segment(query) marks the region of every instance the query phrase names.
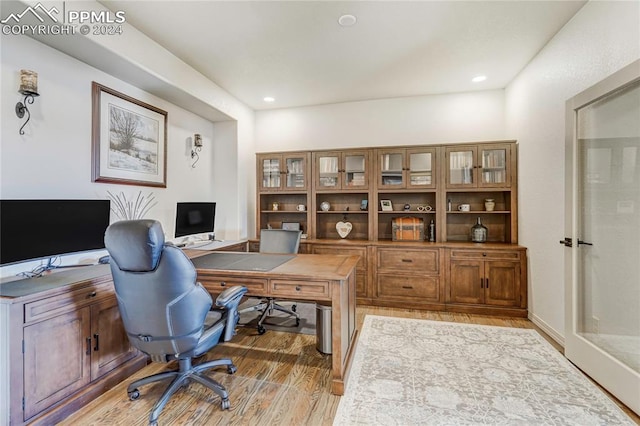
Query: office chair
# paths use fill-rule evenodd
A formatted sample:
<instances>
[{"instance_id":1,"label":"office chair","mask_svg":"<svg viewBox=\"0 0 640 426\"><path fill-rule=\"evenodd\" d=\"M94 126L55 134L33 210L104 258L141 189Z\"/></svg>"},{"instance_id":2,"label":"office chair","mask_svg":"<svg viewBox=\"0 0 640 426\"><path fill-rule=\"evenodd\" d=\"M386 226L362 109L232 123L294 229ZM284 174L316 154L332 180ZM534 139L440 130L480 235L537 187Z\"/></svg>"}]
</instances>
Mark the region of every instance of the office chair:
<instances>
[{"instance_id":1,"label":"office chair","mask_svg":"<svg viewBox=\"0 0 640 426\"><path fill-rule=\"evenodd\" d=\"M239 316L237 306L247 289L239 285L224 290L216 299L216 308L212 309L212 298L200 283L196 282L196 270L189 258L177 247L164 243L164 235L160 223L154 220L128 220L114 223L108 227L105 236L105 244L110 256L110 263L118 305L126 333L132 345L150 357L152 361L166 363L177 359L179 370L160 373L137 380L129 385L127 391L130 399L134 400L140 397L139 387L150 383L167 379L173 379L151 411L148 422L155 426L161 411L175 392L193 381L210 388L221 398L221 409L230 409L229 393L220 383L205 375L203 371L224 365L230 375L237 369L230 359L221 359L192 365L192 359L203 355L222 340L227 341L233 337Z\"/></svg>"},{"instance_id":2,"label":"office chair","mask_svg":"<svg viewBox=\"0 0 640 426\"><path fill-rule=\"evenodd\" d=\"M299 248L302 231L298 230L268 229L262 229L260 232L260 238L259 253L265 253L296 254ZM257 326L257 330L260 335L264 334L266 331L263 324L268 315L271 315L273 310L281 311L296 318L296 327L299 326L300 320L299 316L296 312L296 304L294 304L288 309L278 304L274 298L263 298L261 302L254 306L240 310L240 314L248 312L261 311Z\"/></svg>"}]
</instances>

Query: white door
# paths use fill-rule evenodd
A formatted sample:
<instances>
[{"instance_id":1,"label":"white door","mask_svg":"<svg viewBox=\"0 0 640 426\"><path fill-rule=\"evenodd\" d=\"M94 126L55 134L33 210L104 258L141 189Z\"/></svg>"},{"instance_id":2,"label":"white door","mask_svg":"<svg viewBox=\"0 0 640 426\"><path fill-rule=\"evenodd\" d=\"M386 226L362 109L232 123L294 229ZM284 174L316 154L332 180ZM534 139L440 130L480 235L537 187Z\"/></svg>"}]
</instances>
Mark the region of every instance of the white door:
<instances>
[{"instance_id":1,"label":"white door","mask_svg":"<svg viewBox=\"0 0 640 426\"><path fill-rule=\"evenodd\" d=\"M640 60L630 65L568 101L567 105L566 186L567 199L565 237L566 252L565 285L566 314L565 327L565 356L634 411L640 414Z\"/></svg>"}]
</instances>

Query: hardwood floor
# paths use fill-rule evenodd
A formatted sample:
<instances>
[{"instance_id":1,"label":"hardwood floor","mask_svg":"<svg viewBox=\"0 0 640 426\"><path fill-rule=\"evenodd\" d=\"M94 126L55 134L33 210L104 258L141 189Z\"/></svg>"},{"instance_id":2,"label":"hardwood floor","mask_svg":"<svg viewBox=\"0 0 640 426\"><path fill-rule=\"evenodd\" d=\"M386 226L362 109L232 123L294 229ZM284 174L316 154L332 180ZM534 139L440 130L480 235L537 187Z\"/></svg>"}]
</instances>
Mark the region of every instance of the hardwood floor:
<instances>
[{"instance_id":1,"label":"hardwood floor","mask_svg":"<svg viewBox=\"0 0 640 426\"><path fill-rule=\"evenodd\" d=\"M220 401L212 392L195 383L177 393L169 402L160 415L159 425L331 425L339 402L340 397L330 394L331 357L319 353L315 348L315 335L307 335L269 331L260 337L253 329L239 328L237 336L230 342L217 346L204 358L211 359L231 357L239 370L233 375L229 375L223 370L212 370L210 375L223 384L230 393L231 410L221 410ZM146 425L151 408L166 387L166 383L148 385L141 388L141 397L136 401L129 401L125 387L134 379L150 375L165 369L166 365L152 363L124 382L109 391L72 415L60 424L65 425ZM500 318L476 315L370 307L357 307L357 319L360 328L366 314L524 328L538 328L527 319L515 318ZM624 410L640 425L640 418L623 406ZM560 346L538 329L541 334L559 350Z\"/></svg>"}]
</instances>

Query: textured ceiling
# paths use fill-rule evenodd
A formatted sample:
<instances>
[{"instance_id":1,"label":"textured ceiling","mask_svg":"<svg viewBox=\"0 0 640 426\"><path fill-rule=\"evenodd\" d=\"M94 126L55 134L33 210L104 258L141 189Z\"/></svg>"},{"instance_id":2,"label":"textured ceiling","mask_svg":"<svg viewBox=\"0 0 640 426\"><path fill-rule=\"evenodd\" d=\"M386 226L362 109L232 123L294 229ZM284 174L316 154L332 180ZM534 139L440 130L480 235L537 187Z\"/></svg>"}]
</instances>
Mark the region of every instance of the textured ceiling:
<instances>
[{"instance_id":1,"label":"textured ceiling","mask_svg":"<svg viewBox=\"0 0 640 426\"><path fill-rule=\"evenodd\" d=\"M583 5L584 1L325 1L140 1L102 0L102 4L114 11L121 10L126 13L126 21L160 44L214 82L254 109L282 108L362 100L504 88ZM357 23L351 27L342 27L336 22L343 13L357 16ZM479 74L487 75L487 81L472 84L471 78ZM264 96L274 96L275 102L268 104L263 101Z\"/></svg>"}]
</instances>

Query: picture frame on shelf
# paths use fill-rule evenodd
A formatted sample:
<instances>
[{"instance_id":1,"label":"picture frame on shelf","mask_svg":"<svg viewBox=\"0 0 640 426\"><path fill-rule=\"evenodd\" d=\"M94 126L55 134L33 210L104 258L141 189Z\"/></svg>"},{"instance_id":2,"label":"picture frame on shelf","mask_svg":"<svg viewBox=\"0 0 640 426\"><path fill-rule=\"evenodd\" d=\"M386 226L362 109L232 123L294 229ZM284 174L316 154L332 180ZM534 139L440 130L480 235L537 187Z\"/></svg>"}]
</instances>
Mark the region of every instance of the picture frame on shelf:
<instances>
[{"instance_id":1,"label":"picture frame on shelf","mask_svg":"<svg viewBox=\"0 0 640 426\"><path fill-rule=\"evenodd\" d=\"M368 207L368 200L364 199L362 201L361 199L360 210L363 211L367 211Z\"/></svg>"},{"instance_id":2,"label":"picture frame on shelf","mask_svg":"<svg viewBox=\"0 0 640 426\"><path fill-rule=\"evenodd\" d=\"M92 81L92 181L95 182L160 187L166 188L167 140L167 124L168 112Z\"/></svg>"},{"instance_id":3,"label":"picture frame on shelf","mask_svg":"<svg viewBox=\"0 0 640 426\"><path fill-rule=\"evenodd\" d=\"M300 223L298 222L282 222L281 228L284 230L300 230L301 228Z\"/></svg>"},{"instance_id":4,"label":"picture frame on shelf","mask_svg":"<svg viewBox=\"0 0 640 426\"><path fill-rule=\"evenodd\" d=\"M393 211L393 206L391 200L380 200L381 210L382 211Z\"/></svg>"}]
</instances>

